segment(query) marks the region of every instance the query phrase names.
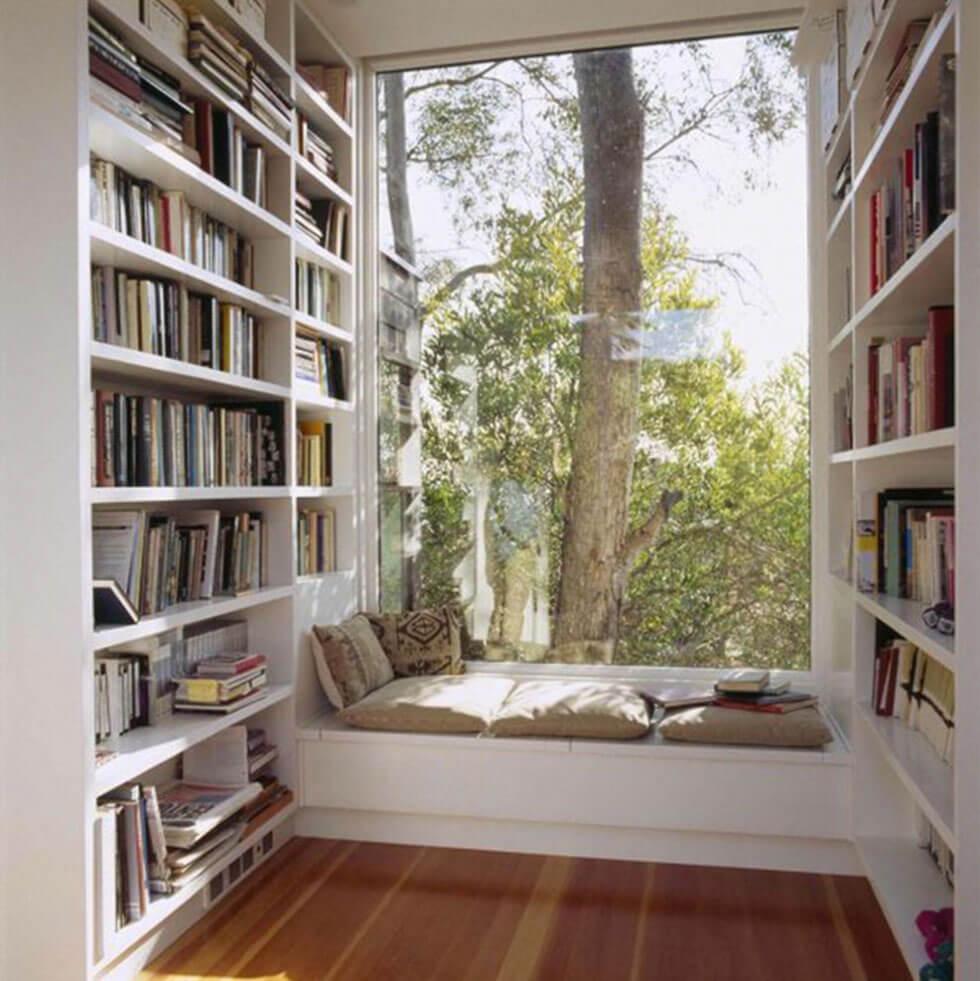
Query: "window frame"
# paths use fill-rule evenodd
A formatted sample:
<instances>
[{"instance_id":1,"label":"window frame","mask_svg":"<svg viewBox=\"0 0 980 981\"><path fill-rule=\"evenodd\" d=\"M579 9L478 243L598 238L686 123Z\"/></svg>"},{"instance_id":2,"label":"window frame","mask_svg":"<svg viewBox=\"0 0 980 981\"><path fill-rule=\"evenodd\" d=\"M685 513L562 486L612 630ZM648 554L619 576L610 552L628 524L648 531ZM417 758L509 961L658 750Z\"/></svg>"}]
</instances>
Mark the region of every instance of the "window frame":
<instances>
[{"instance_id":1,"label":"window frame","mask_svg":"<svg viewBox=\"0 0 980 981\"><path fill-rule=\"evenodd\" d=\"M380 595L378 441L379 382L377 329L380 268L377 108L376 99L378 76L386 72L420 70L499 58L553 54L615 46L634 46L782 30L799 30L801 14L782 11L665 24L618 31L542 37L508 44L484 45L365 59L361 63L358 90L360 127L356 168L362 188L358 237L362 272L358 292L360 311L358 384L361 411L357 439L357 467L361 503L360 550L362 561L359 594L361 608L376 610ZM808 348L810 399L810 637L811 659L808 671L774 671L778 677L809 686L827 697L851 677L850 664L834 664L832 624L834 589L828 543L829 455L816 450L829 444L829 406L825 359L819 356L818 327L826 315L818 286L825 271L814 267L812 257L821 255L811 201L819 199L818 177L811 161L820 158L817 128L812 125L817 94L808 86L804 99L807 168L806 177ZM572 677L629 682L713 682L725 669L711 668L467 661L467 671L531 677Z\"/></svg>"}]
</instances>

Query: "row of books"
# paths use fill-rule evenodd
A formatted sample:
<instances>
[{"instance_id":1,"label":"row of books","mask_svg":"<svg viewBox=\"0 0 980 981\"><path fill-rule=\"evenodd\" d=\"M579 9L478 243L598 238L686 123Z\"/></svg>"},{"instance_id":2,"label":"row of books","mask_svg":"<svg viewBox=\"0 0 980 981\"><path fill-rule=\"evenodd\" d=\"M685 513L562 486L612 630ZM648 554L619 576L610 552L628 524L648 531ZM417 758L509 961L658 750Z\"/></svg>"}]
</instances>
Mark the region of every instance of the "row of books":
<instances>
[{"instance_id":1,"label":"row of books","mask_svg":"<svg viewBox=\"0 0 980 981\"><path fill-rule=\"evenodd\" d=\"M92 516L93 574L96 579L113 579L123 588L140 616L158 613L178 603L208 599L217 595L238 595L261 587L267 582L267 524L261 512L222 513L215 509L199 509L166 513L131 510L100 509Z\"/></svg>"},{"instance_id":2,"label":"row of books","mask_svg":"<svg viewBox=\"0 0 980 981\"><path fill-rule=\"evenodd\" d=\"M866 513L873 509L875 517L862 517L856 522L857 589L867 592L878 592L931 605L944 601L954 607L956 594L955 493L951 488L891 488L874 495L874 500L861 503Z\"/></svg>"},{"instance_id":3,"label":"row of books","mask_svg":"<svg viewBox=\"0 0 980 981\"><path fill-rule=\"evenodd\" d=\"M325 507L314 509L299 509L297 519L298 542L297 575L301 576L333 572L336 568L335 513L332 508Z\"/></svg>"},{"instance_id":4,"label":"row of books","mask_svg":"<svg viewBox=\"0 0 980 981\"><path fill-rule=\"evenodd\" d=\"M297 66L297 70L300 75L341 118L348 122L351 120L353 104L353 88L350 70L344 65L315 63L305 63Z\"/></svg>"},{"instance_id":5,"label":"row of books","mask_svg":"<svg viewBox=\"0 0 980 981\"><path fill-rule=\"evenodd\" d=\"M832 439L834 452L845 451L853 449L853 418L854 400L853 377L853 363L848 368L843 386L835 390L833 394L832 415Z\"/></svg>"},{"instance_id":6,"label":"row of books","mask_svg":"<svg viewBox=\"0 0 980 981\"><path fill-rule=\"evenodd\" d=\"M927 114L926 120L915 125L913 146L906 148L895 162L887 180L870 195L870 294L875 295L955 208L955 56L943 57L940 79L940 109Z\"/></svg>"},{"instance_id":7,"label":"row of books","mask_svg":"<svg viewBox=\"0 0 980 981\"><path fill-rule=\"evenodd\" d=\"M295 353L295 375L297 379L317 384L323 394L331 398L343 401L347 400L345 353L344 347L323 337L297 330L294 341Z\"/></svg>"},{"instance_id":8,"label":"row of books","mask_svg":"<svg viewBox=\"0 0 980 981\"><path fill-rule=\"evenodd\" d=\"M876 715L896 718L921 733L943 761L953 763L955 740L955 678L953 672L908 641L898 638L880 644L875 654L872 682L872 704Z\"/></svg>"},{"instance_id":9,"label":"row of books","mask_svg":"<svg viewBox=\"0 0 980 981\"><path fill-rule=\"evenodd\" d=\"M295 301L297 311L325 322L338 322L340 318L340 284L336 275L320 265L298 258L295 261Z\"/></svg>"},{"instance_id":10,"label":"row of books","mask_svg":"<svg viewBox=\"0 0 980 981\"><path fill-rule=\"evenodd\" d=\"M287 91L274 80L270 72L229 32L219 25L214 24L199 11L192 11L189 16L188 59L208 78L232 98L244 105L261 121L283 138L288 138L292 124L293 103Z\"/></svg>"},{"instance_id":11,"label":"row of books","mask_svg":"<svg viewBox=\"0 0 980 981\"><path fill-rule=\"evenodd\" d=\"M889 341L873 338L868 349L868 441L870 445L955 425L955 310L950 306L929 308L925 335L899 337Z\"/></svg>"},{"instance_id":12,"label":"row of books","mask_svg":"<svg viewBox=\"0 0 980 981\"><path fill-rule=\"evenodd\" d=\"M162 190L150 181L138 179L111 162L93 156L90 173L90 215L92 219L144 243L163 250L201 268L251 288L254 282L254 255L252 243L229 226L189 203L181 190Z\"/></svg>"},{"instance_id":13,"label":"row of books","mask_svg":"<svg viewBox=\"0 0 980 981\"><path fill-rule=\"evenodd\" d=\"M141 675L145 659L139 656L98 654L94 662L95 736L97 743L120 736L139 725L146 725L149 712L147 682Z\"/></svg>"},{"instance_id":14,"label":"row of books","mask_svg":"<svg viewBox=\"0 0 980 981\"><path fill-rule=\"evenodd\" d=\"M347 206L329 198L312 200L297 189L295 193L295 218L297 227L312 241L345 261L349 259L349 210Z\"/></svg>"},{"instance_id":15,"label":"row of books","mask_svg":"<svg viewBox=\"0 0 980 981\"><path fill-rule=\"evenodd\" d=\"M178 678L175 696L175 710L223 714L239 710L262 699L268 684L267 661L265 655L239 652L232 652L227 654L216 655L198 662L193 671Z\"/></svg>"},{"instance_id":16,"label":"row of books","mask_svg":"<svg viewBox=\"0 0 980 981\"><path fill-rule=\"evenodd\" d=\"M300 485L313 487L328 486L332 485L332 427L330 423L322 420L297 420L297 480Z\"/></svg>"},{"instance_id":17,"label":"row of books","mask_svg":"<svg viewBox=\"0 0 980 981\"><path fill-rule=\"evenodd\" d=\"M157 487L212 486L236 487L282 485L284 481L284 460L280 443L283 430L283 406L281 402L203 404L144 395L132 395L98 388L94 393L92 406L93 460L93 485L102 487L149 486Z\"/></svg>"},{"instance_id":18,"label":"row of books","mask_svg":"<svg viewBox=\"0 0 980 981\"><path fill-rule=\"evenodd\" d=\"M185 285L174 281L128 273L111 267L92 267L92 334L96 340L252 378L260 376L260 324L250 313L236 304L223 303L213 296L190 292Z\"/></svg>"},{"instance_id":19,"label":"row of books","mask_svg":"<svg viewBox=\"0 0 980 981\"><path fill-rule=\"evenodd\" d=\"M228 111L217 106L204 99L196 99L193 103L193 125L185 125L185 142L197 151L202 169L260 207L267 208L267 156L265 148L259 144L249 142Z\"/></svg>"},{"instance_id":20,"label":"row of books","mask_svg":"<svg viewBox=\"0 0 980 981\"><path fill-rule=\"evenodd\" d=\"M323 137L304 115L298 113L297 140L297 152L315 168L332 180L337 180L337 169L332 145Z\"/></svg>"},{"instance_id":21,"label":"row of books","mask_svg":"<svg viewBox=\"0 0 980 981\"><path fill-rule=\"evenodd\" d=\"M920 846L927 851L943 877L951 888L955 888L955 855L953 851L928 818L920 811L918 817L918 838Z\"/></svg>"}]
</instances>

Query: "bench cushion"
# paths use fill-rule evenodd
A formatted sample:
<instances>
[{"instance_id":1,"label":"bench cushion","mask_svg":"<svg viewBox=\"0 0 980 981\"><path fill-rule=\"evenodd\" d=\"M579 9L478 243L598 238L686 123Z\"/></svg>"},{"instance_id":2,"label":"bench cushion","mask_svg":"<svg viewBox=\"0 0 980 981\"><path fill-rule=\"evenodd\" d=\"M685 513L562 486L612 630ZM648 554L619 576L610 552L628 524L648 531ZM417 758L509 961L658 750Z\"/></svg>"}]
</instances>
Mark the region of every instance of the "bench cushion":
<instances>
[{"instance_id":1,"label":"bench cushion","mask_svg":"<svg viewBox=\"0 0 980 981\"><path fill-rule=\"evenodd\" d=\"M381 645L391 664L396 677L409 677L423 675L444 675L462 674L464 669L462 658L461 625L458 611L452 606L446 605L441 607L391 614L365 613L365 617L370 622Z\"/></svg>"},{"instance_id":2,"label":"bench cushion","mask_svg":"<svg viewBox=\"0 0 980 981\"><path fill-rule=\"evenodd\" d=\"M490 732L496 736L518 737L527 736L608 739L632 739L646 735L650 727L650 708L644 697L633 689L624 685L583 681L544 680L519 682L491 723Z\"/></svg>"},{"instance_id":3,"label":"bench cushion","mask_svg":"<svg viewBox=\"0 0 980 981\"><path fill-rule=\"evenodd\" d=\"M322 688L333 706L340 709L358 701L375 689L387 684L393 677L392 668L376 637L371 625L361 614L339 625L317 626L312 627L311 644L317 672Z\"/></svg>"},{"instance_id":4,"label":"bench cushion","mask_svg":"<svg viewBox=\"0 0 980 981\"><path fill-rule=\"evenodd\" d=\"M742 710L711 706L702 706L669 714L658 724L658 732L666 739L698 743L765 746L770 747L807 748L819 747L833 741L833 734L817 708L809 708L783 714Z\"/></svg>"},{"instance_id":5,"label":"bench cushion","mask_svg":"<svg viewBox=\"0 0 980 981\"><path fill-rule=\"evenodd\" d=\"M513 687L513 681L505 678L481 676L441 676L396 679L358 702L345 708L339 713L342 720L350 725L367 729L421 733L470 734L483 732Z\"/></svg>"}]
</instances>

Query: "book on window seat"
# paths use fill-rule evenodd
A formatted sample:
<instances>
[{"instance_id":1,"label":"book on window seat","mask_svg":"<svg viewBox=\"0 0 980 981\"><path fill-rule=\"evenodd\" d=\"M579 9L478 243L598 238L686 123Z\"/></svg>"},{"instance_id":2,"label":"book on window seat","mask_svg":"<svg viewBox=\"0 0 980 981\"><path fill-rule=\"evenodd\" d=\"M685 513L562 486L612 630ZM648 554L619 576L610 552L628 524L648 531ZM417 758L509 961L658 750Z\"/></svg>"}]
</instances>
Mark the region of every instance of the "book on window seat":
<instances>
[{"instance_id":1,"label":"book on window seat","mask_svg":"<svg viewBox=\"0 0 980 981\"><path fill-rule=\"evenodd\" d=\"M760 693L770 687L770 675L767 670L747 669L735 669L725 673L715 684L715 690L719 693Z\"/></svg>"},{"instance_id":2,"label":"book on window seat","mask_svg":"<svg viewBox=\"0 0 980 981\"><path fill-rule=\"evenodd\" d=\"M643 693L657 705L667 710L711 704L716 697L716 693L712 687L670 686Z\"/></svg>"},{"instance_id":3,"label":"book on window seat","mask_svg":"<svg viewBox=\"0 0 980 981\"><path fill-rule=\"evenodd\" d=\"M757 699L752 699L725 697L717 697L713 704L720 707L738 710L784 714L807 708L815 707L818 703L818 699L813 695L802 693L787 693L786 695L765 697Z\"/></svg>"}]
</instances>

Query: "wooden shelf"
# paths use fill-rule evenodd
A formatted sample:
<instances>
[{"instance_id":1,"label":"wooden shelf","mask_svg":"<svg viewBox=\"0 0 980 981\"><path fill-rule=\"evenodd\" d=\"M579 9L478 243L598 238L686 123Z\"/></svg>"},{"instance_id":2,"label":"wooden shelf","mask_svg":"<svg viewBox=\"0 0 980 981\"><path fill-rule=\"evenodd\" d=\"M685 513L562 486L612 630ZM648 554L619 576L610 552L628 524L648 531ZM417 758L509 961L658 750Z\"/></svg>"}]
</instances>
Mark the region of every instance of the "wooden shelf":
<instances>
[{"instance_id":1,"label":"wooden shelf","mask_svg":"<svg viewBox=\"0 0 980 981\"><path fill-rule=\"evenodd\" d=\"M938 909L953 905L953 892L927 852L912 839L858 836L856 843L857 852L880 905L891 928L913 977L918 978L920 968L928 962L923 939L915 924L915 917L924 909Z\"/></svg>"},{"instance_id":2,"label":"wooden shelf","mask_svg":"<svg viewBox=\"0 0 980 981\"><path fill-rule=\"evenodd\" d=\"M93 373L114 378L137 379L192 393L215 393L286 400L291 397L291 389L264 380L254 379L124 347L96 341L91 341L91 362Z\"/></svg>"},{"instance_id":3,"label":"wooden shelf","mask_svg":"<svg viewBox=\"0 0 980 981\"><path fill-rule=\"evenodd\" d=\"M272 816L251 835L243 840L226 854L220 862L172 896L159 896L152 899L145 915L139 920L124 927L114 935L112 947L94 969L94 974L98 974L123 953L149 936L168 918L201 892L214 877L265 836L294 816L298 808L298 802L294 797L293 801L281 811ZM246 873L238 881L244 881L250 873Z\"/></svg>"},{"instance_id":4,"label":"wooden shelf","mask_svg":"<svg viewBox=\"0 0 980 981\"><path fill-rule=\"evenodd\" d=\"M189 501L274 500L288 498L290 489L285 486L278 486L154 487L139 487L93 487L90 491L90 499L93 504L132 504Z\"/></svg>"},{"instance_id":5,"label":"wooden shelf","mask_svg":"<svg viewBox=\"0 0 980 981\"><path fill-rule=\"evenodd\" d=\"M353 207L353 201L350 194L335 181L319 170L297 153L294 156L296 164L296 183L301 192L312 199L321 198L325 196L345 204L349 207Z\"/></svg>"},{"instance_id":6,"label":"wooden shelf","mask_svg":"<svg viewBox=\"0 0 980 981\"><path fill-rule=\"evenodd\" d=\"M299 257L324 266L342 276L349 277L353 276L353 268L350 263L314 242L301 231L294 229L293 234L295 249Z\"/></svg>"},{"instance_id":7,"label":"wooden shelf","mask_svg":"<svg viewBox=\"0 0 980 981\"><path fill-rule=\"evenodd\" d=\"M955 637L946 635L927 627L920 618L925 605L917 601L880 594L870 594L853 590L856 601L862 608L952 671L956 671Z\"/></svg>"},{"instance_id":8,"label":"wooden shelf","mask_svg":"<svg viewBox=\"0 0 980 981\"><path fill-rule=\"evenodd\" d=\"M315 332L323 336L331 338L347 344L354 344L354 338L353 333L341 327L329 322L320 320L307 314L295 310L293 316L295 324Z\"/></svg>"},{"instance_id":9,"label":"wooden shelf","mask_svg":"<svg viewBox=\"0 0 980 981\"><path fill-rule=\"evenodd\" d=\"M176 190L185 193L189 202L254 241L274 237L289 239L291 232L289 224L253 202L147 132L138 129L100 106L93 104L90 108L89 126L91 150L98 156L114 163L137 177L151 181L164 190Z\"/></svg>"},{"instance_id":10,"label":"wooden shelf","mask_svg":"<svg viewBox=\"0 0 980 981\"><path fill-rule=\"evenodd\" d=\"M877 741L878 746L888 763L945 842L955 853L956 843L954 828L954 772L951 765L944 762L922 734L895 717L877 716L866 702L857 704L857 713Z\"/></svg>"},{"instance_id":11,"label":"wooden shelf","mask_svg":"<svg viewBox=\"0 0 980 981\"><path fill-rule=\"evenodd\" d=\"M142 24L119 12L118 5L109 0L91 0L90 8L120 34L127 45L137 54L147 59L169 74L178 79L185 94L198 98L205 98L230 112L236 124L251 142L263 144L268 149L286 157L292 153L289 143L258 119L240 103L230 98L217 86L204 77L187 58L160 48L153 33Z\"/></svg>"},{"instance_id":12,"label":"wooden shelf","mask_svg":"<svg viewBox=\"0 0 980 981\"><path fill-rule=\"evenodd\" d=\"M289 306L226 278L194 265L167 252L116 231L98 222L89 222L92 263L96 265L110 265L124 271L168 278L182 283L195 290L209 293L222 301L239 304L260 319L272 316L288 318L290 314Z\"/></svg>"},{"instance_id":13,"label":"wooden shelf","mask_svg":"<svg viewBox=\"0 0 980 981\"><path fill-rule=\"evenodd\" d=\"M95 628L92 634L92 648L97 651L151 637L169 630L213 618L223 617L255 607L289 598L293 595L293 586L264 587L238 596L222 596L212 599L178 604L159 614L147 617L132 625Z\"/></svg>"},{"instance_id":14,"label":"wooden shelf","mask_svg":"<svg viewBox=\"0 0 980 981\"><path fill-rule=\"evenodd\" d=\"M99 748L114 751L119 755L104 765L96 767L94 792L97 797L135 778L235 724L239 724L254 715L280 703L292 695L292 685L269 685L264 698L227 715L175 711L171 717L158 725L138 727L119 737L99 744Z\"/></svg>"},{"instance_id":15,"label":"wooden shelf","mask_svg":"<svg viewBox=\"0 0 980 981\"><path fill-rule=\"evenodd\" d=\"M892 440L881 443L832 454L831 459L833 463L866 461L909 454L942 451L952 451L956 444L956 427L950 427Z\"/></svg>"}]
</instances>

